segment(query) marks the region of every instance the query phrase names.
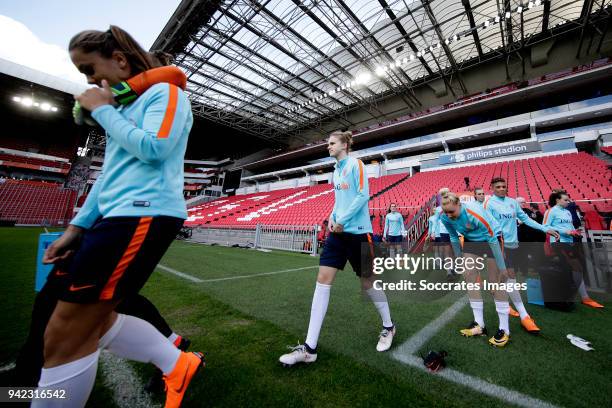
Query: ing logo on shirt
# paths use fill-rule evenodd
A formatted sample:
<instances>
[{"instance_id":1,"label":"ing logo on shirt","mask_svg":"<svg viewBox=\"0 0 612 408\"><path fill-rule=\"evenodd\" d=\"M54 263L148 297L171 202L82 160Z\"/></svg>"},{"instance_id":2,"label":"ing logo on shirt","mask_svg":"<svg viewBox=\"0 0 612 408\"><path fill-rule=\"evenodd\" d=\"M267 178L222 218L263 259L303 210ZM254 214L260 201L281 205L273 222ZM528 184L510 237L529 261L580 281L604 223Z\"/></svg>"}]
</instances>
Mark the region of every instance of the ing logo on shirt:
<instances>
[{"instance_id":1,"label":"ing logo on shirt","mask_svg":"<svg viewBox=\"0 0 612 408\"><path fill-rule=\"evenodd\" d=\"M351 187L350 186L348 183L344 182L340 184L336 184L335 187L336 190L347 190Z\"/></svg>"}]
</instances>

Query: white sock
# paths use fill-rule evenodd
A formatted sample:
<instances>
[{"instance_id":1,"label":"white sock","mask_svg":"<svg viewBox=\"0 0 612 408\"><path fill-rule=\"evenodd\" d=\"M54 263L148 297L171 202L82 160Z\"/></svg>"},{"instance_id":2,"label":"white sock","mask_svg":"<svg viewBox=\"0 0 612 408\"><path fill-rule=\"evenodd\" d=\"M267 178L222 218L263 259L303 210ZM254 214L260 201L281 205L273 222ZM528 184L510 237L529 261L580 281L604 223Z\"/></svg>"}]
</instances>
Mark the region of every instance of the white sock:
<instances>
[{"instance_id":1,"label":"white sock","mask_svg":"<svg viewBox=\"0 0 612 408\"><path fill-rule=\"evenodd\" d=\"M99 348L103 348L120 357L146 363L152 363L160 369L164 374L168 374L173 370L181 352L164 336L147 321L131 316L122 314L118 314L117 319L113 325L104 335L99 342Z\"/></svg>"},{"instance_id":2,"label":"white sock","mask_svg":"<svg viewBox=\"0 0 612 408\"><path fill-rule=\"evenodd\" d=\"M93 388L96 376L100 350L96 350L95 352L79 359L65 364L50 368L42 368L41 375L38 386L40 390L65 390L66 399L39 399L33 400L31 407L37 408L48 407L54 408L58 407L84 407Z\"/></svg>"},{"instance_id":3,"label":"white sock","mask_svg":"<svg viewBox=\"0 0 612 408\"><path fill-rule=\"evenodd\" d=\"M474 320L477 323L483 328L485 327L483 312L483 301L481 300L470 300L470 305L473 312Z\"/></svg>"},{"instance_id":4,"label":"white sock","mask_svg":"<svg viewBox=\"0 0 612 408\"><path fill-rule=\"evenodd\" d=\"M519 314L521 320L529 315L524 305L519 291L517 290L507 291L509 297ZM508 285L515 286L516 280L515 278L508 278L507 281Z\"/></svg>"},{"instance_id":5,"label":"white sock","mask_svg":"<svg viewBox=\"0 0 612 408\"><path fill-rule=\"evenodd\" d=\"M373 287L365 291L366 292L374 304L378 311L382 320L383 327L389 328L393 326L392 319L391 321L390 311L386 295L383 290L377 290Z\"/></svg>"},{"instance_id":6,"label":"white sock","mask_svg":"<svg viewBox=\"0 0 612 408\"><path fill-rule=\"evenodd\" d=\"M510 334L509 325L509 313L510 307L508 301L497 301L496 299L495 304L499 319L499 329L504 330L506 334Z\"/></svg>"},{"instance_id":7,"label":"white sock","mask_svg":"<svg viewBox=\"0 0 612 408\"><path fill-rule=\"evenodd\" d=\"M583 301L584 300L589 298L589 297L588 293L587 293L585 285L584 280L582 280L578 288L579 293Z\"/></svg>"},{"instance_id":8,"label":"white sock","mask_svg":"<svg viewBox=\"0 0 612 408\"><path fill-rule=\"evenodd\" d=\"M313 296L310 320L306 339L306 343L311 349L316 349L320 332L327 309L330 296L331 285L322 284L317 282Z\"/></svg>"},{"instance_id":9,"label":"white sock","mask_svg":"<svg viewBox=\"0 0 612 408\"><path fill-rule=\"evenodd\" d=\"M168 338L169 341L174 344L175 340L179 337L179 335L173 332Z\"/></svg>"}]
</instances>

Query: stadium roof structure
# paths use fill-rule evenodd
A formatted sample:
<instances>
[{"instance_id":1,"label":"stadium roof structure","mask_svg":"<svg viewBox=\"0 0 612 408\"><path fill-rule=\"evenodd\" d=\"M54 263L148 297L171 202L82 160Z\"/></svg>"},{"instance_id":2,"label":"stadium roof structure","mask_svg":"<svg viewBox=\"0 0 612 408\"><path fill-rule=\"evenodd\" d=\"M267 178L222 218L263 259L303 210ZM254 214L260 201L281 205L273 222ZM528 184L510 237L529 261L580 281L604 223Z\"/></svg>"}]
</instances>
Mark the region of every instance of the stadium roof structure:
<instances>
[{"instance_id":1,"label":"stadium roof structure","mask_svg":"<svg viewBox=\"0 0 612 408\"><path fill-rule=\"evenodd\" d=\"M271 141L286 143L289 138L301 139L303 131L321 128L323 123L333 120L341 127L352 128L347 112L362 109L374 118L385 117L377 104L391 96L400 97L410 108L422 105L412 89L430 80L442 80L453 96L467 93L459 72L494 59L504 60L508 71L508 56L536 43L573 31L580 34L580 48L588 24L610 18L610 0L257 0L183 0L151 49L162 49L175 55L175 63L187 72L188 90L195 114Z\"/></svg>"}]
</instances>

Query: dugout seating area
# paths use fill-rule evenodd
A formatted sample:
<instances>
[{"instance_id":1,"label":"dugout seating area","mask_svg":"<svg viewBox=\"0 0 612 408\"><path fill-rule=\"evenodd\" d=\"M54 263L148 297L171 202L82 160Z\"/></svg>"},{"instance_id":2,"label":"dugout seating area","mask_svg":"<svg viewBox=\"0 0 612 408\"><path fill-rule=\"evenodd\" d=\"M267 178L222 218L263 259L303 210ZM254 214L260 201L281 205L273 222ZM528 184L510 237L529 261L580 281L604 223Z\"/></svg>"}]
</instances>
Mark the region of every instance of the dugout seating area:
<instances>
[{"instance_id":1,"label":"dugout seating area","mask_svg":"<svg viewBox=\"0 0 612 408\"><path fill-rule=\"evenodd\" d=\"M14 221L18 224L55 225L65 225L71 219L73 208L76 198L76 191L65 189L55 183L48 183L36 181L29 181L5 179L0 179L0 220Z\"/></svg>"}]
</instances>

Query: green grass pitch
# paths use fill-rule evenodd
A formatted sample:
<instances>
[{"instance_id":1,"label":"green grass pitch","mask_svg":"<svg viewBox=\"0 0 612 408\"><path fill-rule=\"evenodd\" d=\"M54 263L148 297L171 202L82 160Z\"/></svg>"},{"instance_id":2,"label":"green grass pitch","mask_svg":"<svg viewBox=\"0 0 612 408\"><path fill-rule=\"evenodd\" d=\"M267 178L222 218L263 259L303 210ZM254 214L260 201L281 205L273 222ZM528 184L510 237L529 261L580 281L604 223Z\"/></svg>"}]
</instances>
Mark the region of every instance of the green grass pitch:
<instances>
[{"instance_id":1,"label":"green grass pitch","mask_svg":"<svg viewBox=\"0 0 612 408\"><path fill-rule=\"evenodd\" d=\"M393 360L390 353L377 353L375 347L381 322L373 305L362 299L358 281L350 268L338 274L332 289L328 313L321 333L317 363L306 367L283 368L278 363L279 356L305 337L316 274L317 257L274 251L269 253L235 248L212 247L176 241L160 263L204 281L195 283L158 269L141 292L154 302L176 332L192 339L192 349L206 352L208 365L191 385L183 407L213 406L218 407L256 406L277 407L467 406L500 406L508 403ZM421 349L424 354L430 349L449 351L448 366L453 369L555 405L574 407L612 406L612 321L610 303L604 310L595 310L579 305L573 313L559 313L529 304L528 309L542 329L542 336L531 336L521 330L519 320L511 317L512 342L504 350L487 346L485 338L468 339L458 336L458 330L472 319L467 305ZM41 228L0 228L0 306L3 310L0 328L0 367L13 361L27 333L32 302L37 238ZM446 310L454 299L431 302L401 302L389 294L391 311L398 330L394 345L401 344ZM112 390L106 389L99 377L88 407L115 407ZM596 351L586 352L572 346L565 337L568 332L590 340ZM206 281L310 266L297 271L238 279ZM137 374L145 379L152 370L150 366L131 362ZM493 304L485 303L486 321L496 322ZM0 373L0 386L6 379Z\"/></svg>"}]
</instances>

